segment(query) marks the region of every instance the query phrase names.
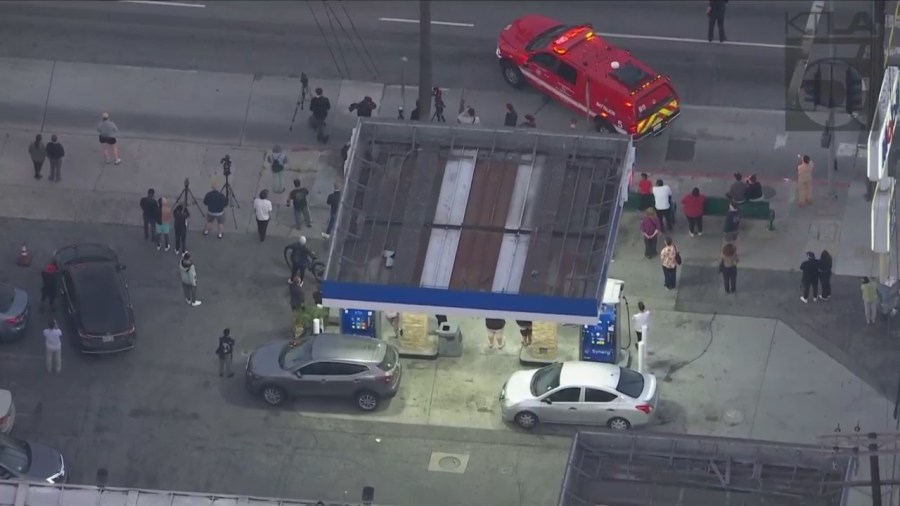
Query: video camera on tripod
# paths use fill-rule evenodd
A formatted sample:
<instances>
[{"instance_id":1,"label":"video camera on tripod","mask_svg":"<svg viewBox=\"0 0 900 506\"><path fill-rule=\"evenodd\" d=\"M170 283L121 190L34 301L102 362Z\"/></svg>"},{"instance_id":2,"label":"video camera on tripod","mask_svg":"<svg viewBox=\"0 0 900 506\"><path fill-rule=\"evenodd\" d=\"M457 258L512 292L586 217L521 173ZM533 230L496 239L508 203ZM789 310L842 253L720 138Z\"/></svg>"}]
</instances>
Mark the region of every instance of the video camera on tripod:
<instances>
[{"instance_id":1,"label":"video camera on tripod","mask_svg":"<svg viewBox=\"0 0 900 506\"><path fill-rule=\"evenodd\" d=\"M230 177L232 171L231 169L232 165L232 161L229 155L225 155L220 161L223 169L223 173L226 178Z\"/></svg>"},{"instance_id":2,"label":"video camera on tripod","mask_svg":"<svg viewBox=\"0 0 900 506\"><path fill-rule=\"evenodd\" d=\"M303 110L305 107L305 103L310 94L309 89L309 77L302 71L300 76L301 88L300 93L296 102L295 108L288 131L292 131L299 110Z\"/></svg>"}]
</instances>

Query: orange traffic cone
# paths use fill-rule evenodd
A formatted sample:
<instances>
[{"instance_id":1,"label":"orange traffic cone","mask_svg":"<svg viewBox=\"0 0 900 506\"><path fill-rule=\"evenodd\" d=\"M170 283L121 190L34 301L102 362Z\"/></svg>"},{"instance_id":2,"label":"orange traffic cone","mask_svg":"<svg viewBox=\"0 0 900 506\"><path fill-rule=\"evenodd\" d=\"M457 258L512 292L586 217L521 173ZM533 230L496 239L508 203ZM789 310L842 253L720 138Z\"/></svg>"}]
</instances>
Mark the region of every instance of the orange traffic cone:
<instances>
[{"instance_id":1,"label":"orange traffic cone","mask_svg":"<svg viewBox=\"0 0 900 506\"><path fill-rule=\"evenodd\" d=\"M29 267L32 262L31 256L27 249L27 246L24 242L21 248L20 253L17 259L16 264L21 267Z\"/></svg>"}]
</instances>

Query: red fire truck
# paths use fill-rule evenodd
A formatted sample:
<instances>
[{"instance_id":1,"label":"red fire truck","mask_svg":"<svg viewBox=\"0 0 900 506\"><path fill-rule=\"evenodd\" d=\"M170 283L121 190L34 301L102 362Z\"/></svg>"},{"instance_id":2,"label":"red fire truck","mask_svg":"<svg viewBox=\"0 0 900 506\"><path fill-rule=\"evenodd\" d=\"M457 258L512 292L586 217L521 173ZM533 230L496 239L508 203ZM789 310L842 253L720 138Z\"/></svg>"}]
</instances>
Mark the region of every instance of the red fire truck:
<instances>
[{"instance_id":1,"label":"red fire truck","mask_svg":"<svg viewBox=\"0 0 900 506\"><path fill-rule=\"evenodd\" d=\"M500 33L496 52L505 81L514 87L519 88L529 83L566 106L592 119L598 131L631 135L635 140L659 133L680 114L679 98L668 77L657 73L637 59L629 52L613 45L596 34L590 25L568 26L544 16L533 15L516 19Z\"/></svg>"}]
</instances>

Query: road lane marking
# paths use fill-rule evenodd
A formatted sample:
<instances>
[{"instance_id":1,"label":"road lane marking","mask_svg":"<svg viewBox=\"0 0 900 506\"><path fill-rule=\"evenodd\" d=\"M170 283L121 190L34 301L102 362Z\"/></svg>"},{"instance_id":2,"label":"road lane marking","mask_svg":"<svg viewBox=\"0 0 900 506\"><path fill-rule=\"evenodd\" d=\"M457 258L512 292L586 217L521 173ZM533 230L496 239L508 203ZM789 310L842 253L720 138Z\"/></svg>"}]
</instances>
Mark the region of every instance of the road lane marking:
<instances>
[{"instance_id":1,"label":"road lane marking","mask_svg":"<svg viewBox=\"0 0 900 506\"><path fill-rule=\"evenodd\" d=\"M178 7L197 8L205 8L207 5L202 4L175 2L156 0L118 0L119 3L125 3L138 4L162 6Z\"/></svg>"},{"instance_id":2,"label":"road lane marking","mask_svg":"<svg viewBox=\"0 0 900 506\"><path fill-rule=\"evenodd\" d=\"M598 35L609 38L633 39L648 40L683 43L700 43L706 45L724 45L778 49L795 48L800 46L790 46L783 44L777 44L753 42L727 41L723 43L717 42L712 43L704 39L700 39L660 36L613 33L594 32Z\"/></svg>"},{"instance_id":3,"label":"road lane marking","mask_svg":"<svg viewBox=\"0 0 900 506\"><path fill-rule=\"evenodd\" d=\"M432 26L433 25L473 28L476 26L471 23L454 22L436 21L431 21ZM378 21L387 22L401 23L414 24L419 24L420 20L416 19L396 18L380 17Z\"/></svg>"}]
</instances>

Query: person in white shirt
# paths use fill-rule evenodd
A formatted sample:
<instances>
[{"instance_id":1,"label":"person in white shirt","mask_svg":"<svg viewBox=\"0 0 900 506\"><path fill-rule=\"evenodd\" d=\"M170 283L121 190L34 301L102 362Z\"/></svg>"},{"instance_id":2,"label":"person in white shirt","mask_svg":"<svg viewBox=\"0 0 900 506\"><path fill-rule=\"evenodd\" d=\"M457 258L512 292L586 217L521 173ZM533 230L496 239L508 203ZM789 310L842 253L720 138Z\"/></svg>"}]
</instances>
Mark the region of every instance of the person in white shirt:
<instances>
[{"instance_id":1,"label":"person in white shirt","mask_svg":"<svg viewBox=\"0 0 900 506\"><path fill-rule=\"evenodd\" d=\"M650 312L646 309L645 304L639 300L638 305L639 313L632 316L633 323L635 328L635 332L637 339L637 343L641 342L643 338L643 331L644 327L649 328L650 322ZM635 348L637 348L637 344L635 344Z\"/></svg>"},{"instance_id":2,"label":"person in white shirt","mask_svg":"<svg viewBox=\"0 0 900 506\"><path fill-rule=\"evenodd\" d=\"M672 231L674 223L674 213L672 207L672 191L670 187L664 183L662 179L658 179L655 186L652 190L654 201L654 206L660 219L661 226L661 231L664 233Z\"/></svg>"},{"instance_id":3,"label":"person in white shirt","mask_svg":"<svg viewBox=\"0 0 900 506\"><path fill-rule=\"evenodd\" d=\"M476 114L474 108L468 107L458 115L458 122L464 124L480 124L480 118Z\"/></svg>"},{"instance_id":4,"label":"person in white shirt","mask_svg":"<svg viewBox=\"0 0 900 506\"><path fill-rule=\"evenodd\" d=\"M43 330L43 335L45 340L46 356L46 366L48 372L61 372L61 347L62 349L61 339L62 333L54 319L50 319L47 328Z\"/></svg>"},{"instance_id":5,"label":"person in white shirt","mask_svg":"<svg viewBox=\"0 0 900 506\"><path fill-rule=\"evenodd\" d=\"M265 240L268 225L270 218L270 214L273 209L273 204L268 198L269 191L264 189L260 193L258 197L253 202L253 207L257 223L258 232L260 243Z\"/></svg>"}]
</instances>

